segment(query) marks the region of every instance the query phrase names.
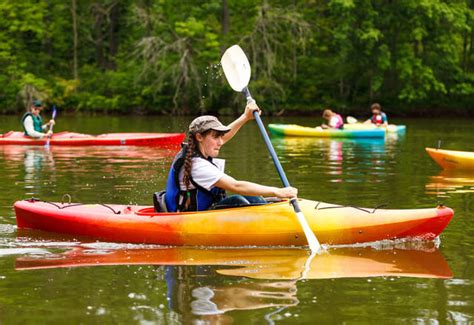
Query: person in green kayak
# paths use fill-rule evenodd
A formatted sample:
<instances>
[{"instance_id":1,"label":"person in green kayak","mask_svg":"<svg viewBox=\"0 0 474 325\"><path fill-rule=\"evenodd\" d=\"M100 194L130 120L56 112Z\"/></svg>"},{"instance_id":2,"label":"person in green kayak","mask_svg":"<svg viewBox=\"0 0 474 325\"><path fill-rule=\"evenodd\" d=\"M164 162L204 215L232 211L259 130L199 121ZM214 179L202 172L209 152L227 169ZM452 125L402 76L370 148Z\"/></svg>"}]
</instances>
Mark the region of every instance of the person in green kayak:
<instances>
[{"instance_id":1,"label":"person in green kayak","mask_svg":"<svg viewBox=\"0 0 474 325\"><path fill-rule=\"evenodd\" d=\"M266 203L262 196L272 196L280 198L292 198L297 196L297 189L292 187L280 188L261 185L250 182L237 180L224 173L225 161L217 158L222 146L235 136L239 129L247 122L253 119L253 111L261 112L256 104L251 103L246 106L245 111L241 116L227 126L223 125L216 117L207 115L194 119L189 126L187 144L184 144L182 149L175 158L170 170L163 200L163 192L160 199L155 198L155 209L158 201L160 208L169 212L202 211L218 206L235 206L262 203ZM226 190L237 194L227 197L226 195Z\"/></svg>"},{"instance_id":2,"label":"person in green kayak","mask_svg":"<svg viewBox=\"0 0 474 325\"><path fill-rule=\"evenodd\" d=\"M334 112L330 109L325 109L322 115L323 119L327 120L328 124L323 124L322 123L321 128L326 129L342 129L344 124L343 119L340 114L338 114Z\"/></svg>"},{"instance_id":3,"label":"person in green kayak","mask_svg":"<svg viewBox=\"0 0 474 325\"><path fill-rule=\"evenodd\" d=\"M33 138L42 138L46 136L49 137L52 135L52 131L50 130L45 133L44 131L49 127L55 124L55 120L50 120L47 124L42 124L42 119L40 115L43 108L42 102L39 100L34 100L28 112L24 114L21 121L24 129L25 135L29 136Z\"/></svg>"}]
</instances>

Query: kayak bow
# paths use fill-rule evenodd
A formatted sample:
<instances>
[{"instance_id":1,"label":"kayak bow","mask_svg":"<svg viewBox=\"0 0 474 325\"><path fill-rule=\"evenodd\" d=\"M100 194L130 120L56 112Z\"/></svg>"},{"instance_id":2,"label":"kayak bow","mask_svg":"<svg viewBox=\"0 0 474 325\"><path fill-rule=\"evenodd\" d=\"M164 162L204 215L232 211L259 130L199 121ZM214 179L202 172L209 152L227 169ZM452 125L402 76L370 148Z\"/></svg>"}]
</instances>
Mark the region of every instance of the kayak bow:
<instances>
[{"instance_id":1,"label":"kayak bow","mask_svg":"<svg viewBox=\"0 0 474 325\"><path fill-rule=\"evenodd\" d=\"M453 169L474 170L474 152L448 150L429 148L424 148L427 152L434 161L444 169Z\"/></svg>"}]
</instances>

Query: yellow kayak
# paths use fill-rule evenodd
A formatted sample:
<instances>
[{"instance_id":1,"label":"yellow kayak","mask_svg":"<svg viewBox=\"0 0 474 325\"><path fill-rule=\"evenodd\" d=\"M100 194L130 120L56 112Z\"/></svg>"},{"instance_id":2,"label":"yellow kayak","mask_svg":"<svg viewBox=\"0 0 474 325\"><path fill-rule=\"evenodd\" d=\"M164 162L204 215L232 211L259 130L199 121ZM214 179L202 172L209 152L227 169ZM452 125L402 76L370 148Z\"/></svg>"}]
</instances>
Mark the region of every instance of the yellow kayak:
<instances>
[{"instance_id":1,"label":"yellow kayak","mask_svg":"<svg viewBox=\"0 0 474 325\"><path fill-rule=\"evenodd\" d=\"M320 127L309 127L293 124L269 124L268 128L273 135L280 136L314 137L333 138L385 138L385 130L376 128L372 129L358 130L353 130L342 128L344 129L323 129Z\"/></svg>"},{"instance_id":2,"label":"yellow kayak","mask_svg":"<svg viewBox=\"0 0 474 325\"><path fill-rule=\"evenodd\" d=\"M448 150L429 148L424 148L427 152L434 161L444 169L458 169L469 170L474 169L474 152Z\"/></svg>"}]
</instances>

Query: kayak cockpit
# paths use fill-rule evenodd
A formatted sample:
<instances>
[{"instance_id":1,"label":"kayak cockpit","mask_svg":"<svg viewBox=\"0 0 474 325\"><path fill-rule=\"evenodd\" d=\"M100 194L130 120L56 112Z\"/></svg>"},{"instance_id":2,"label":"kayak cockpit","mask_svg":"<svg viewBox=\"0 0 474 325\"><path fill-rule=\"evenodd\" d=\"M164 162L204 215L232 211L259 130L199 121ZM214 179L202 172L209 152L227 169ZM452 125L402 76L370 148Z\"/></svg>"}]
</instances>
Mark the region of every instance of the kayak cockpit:
<instances>
[{"instance_id":1,"label":"kayak cockpit","mask_svg":"<svg viewBox=\"0 0 474 325\"><path fill-rule=\"evenodd\" d=\"M249 207L262 206L270 204L283 202L288 200L275 197L268 197L263 199L267 202L263 203L250 203L246 204L228 205L218 205L214 206L206 211L222 210L226 210L238 208ZM181 213L172 212L156 211L156 207L147 207L134 212L138 215L145 216L151 216L161 214L171 215L174 214L183 214ZM194 213L197 211L188 211L187 213ZM204 210L199 212L205 212Z\"/></svg>"}]
</instances>

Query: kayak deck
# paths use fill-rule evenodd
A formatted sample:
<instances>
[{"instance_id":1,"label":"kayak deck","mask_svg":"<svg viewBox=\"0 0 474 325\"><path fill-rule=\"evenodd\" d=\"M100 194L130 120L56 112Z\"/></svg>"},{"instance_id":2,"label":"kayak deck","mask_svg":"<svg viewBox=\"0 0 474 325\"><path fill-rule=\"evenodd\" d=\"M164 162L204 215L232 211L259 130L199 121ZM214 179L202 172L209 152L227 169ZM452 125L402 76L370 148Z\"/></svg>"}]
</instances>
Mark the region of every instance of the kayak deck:
<instances>
[{"instance_id":1,"label":"kayak deck","mask_svg":"<svg viewBox=\"0 0 474 325\"><path fill-rule=\"evenodd\" d=\"M171 245L210 246L307 246L307 241L291 206L287 201L251 206L195 212L177 213L155 213L152 207L119 205L79 204L66 204L29 200L14 203L18 227L36 229L52 232L91 237L109 241ZM350 244L402 238L417 238L432 240L442 232L453 216L453 210L446 207L426 209L412 209L394 210L354 208L301 199L300 206L308 221L309 225L322 244Z\"/></svg>"},{"instance_id":2,"label":"kayak deck","mask_svg":"<svg viewBox=\"0 0 474 325\"><path fill-rule=\"evenodd\" d=\"M52 145L79 146L92 146L96 145L107 146L118 146L122 145L131 146L156 146L179 145L185 138L185 133L113 133L97 135L93 135L70 132L65 131L53 134L48 144ZM37 139L25 136L23 132L17 132L11 131L0 136L0 145L46 145L47 138Z\"/></svg>"},{"instance_id":3,"label":"kayak deck","mask_svg":"<svg viewBox=\"0 0 474 325\"><path fill-rule=\"evenodd\" d=\"M375 125L371 124L360 123L357 123L353 124L344 124L344 129L347 130L369 130L380 129L384 130L389 133L403 133L407 130L405 125L399 125L391 124L386 127L382 126L379 127Z\"/></svg>"},{"instance_id":4,"label":"kayak deck","mask_svg":"<svg viewBox=\"0 0 474 325\"><path fill-rule=\"evenodd\" d=\"M287 136L310 137L318 137L341 138L385 138L385 130L381 129L346 130L344 129L324 129L311 127L307 127L294 124L269 124L268 128L272 134L279 136Z\"/></svg>"}]
</instances>

